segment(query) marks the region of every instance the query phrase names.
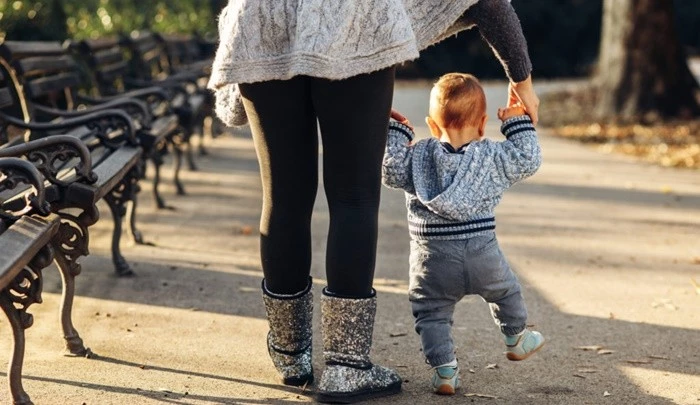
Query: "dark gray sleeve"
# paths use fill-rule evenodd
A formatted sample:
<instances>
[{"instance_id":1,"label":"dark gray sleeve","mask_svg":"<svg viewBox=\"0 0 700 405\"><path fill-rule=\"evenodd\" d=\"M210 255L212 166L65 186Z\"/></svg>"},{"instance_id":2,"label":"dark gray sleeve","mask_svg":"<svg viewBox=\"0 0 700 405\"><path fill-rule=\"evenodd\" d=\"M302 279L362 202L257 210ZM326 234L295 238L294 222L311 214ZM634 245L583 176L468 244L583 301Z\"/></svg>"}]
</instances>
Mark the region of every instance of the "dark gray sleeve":
<instances>
[{"instance_id":1,"label":"dark gray sleeve","mask_svg":"<svg viewBox=\"0 0 700 405\"><path fill-rule=\"evenodd\" d=\"M479 0L476 4L469 8L461 18L468 25L476 25L485 41L488 43L503 66L509 79L514 82L524 81L530 74L532 70L532 65L529 57L527 45L520 22L513 7L508 0Z\"/></svg>"}]
</instances>

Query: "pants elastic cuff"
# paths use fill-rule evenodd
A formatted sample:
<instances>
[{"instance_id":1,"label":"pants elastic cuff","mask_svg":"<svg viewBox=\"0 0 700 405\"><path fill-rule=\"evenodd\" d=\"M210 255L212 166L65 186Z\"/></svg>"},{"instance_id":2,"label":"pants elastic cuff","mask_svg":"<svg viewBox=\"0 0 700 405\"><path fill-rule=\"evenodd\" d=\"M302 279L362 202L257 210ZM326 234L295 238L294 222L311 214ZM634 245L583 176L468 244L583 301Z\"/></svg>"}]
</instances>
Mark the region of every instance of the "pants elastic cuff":
<instances>
[{"instance_id":1,"label":"pants elastic cuff","mask_svg":"<svg viewBox=\"0 0 700 405\"><path fill-rule=\"evenodd\" d=\"M515 327L501 327L501 331L504 335L511 336L517 335L526 329L524 325L523 326Z\"/></svg>"},{"instance_id":2,"label":"pants elastic cuff","mask_svg":"<svg viewBox=\"0 0 700 405\"><path fill-rule=\"evenodd\" d=\"M456 360L456 355L455 357L454 353L449 353L451 354L448 354L437 356L432 357L427 359L428 363L431 367L435 367L440 366L444 364L449 363Z\"/></svg>"}]
</instances>

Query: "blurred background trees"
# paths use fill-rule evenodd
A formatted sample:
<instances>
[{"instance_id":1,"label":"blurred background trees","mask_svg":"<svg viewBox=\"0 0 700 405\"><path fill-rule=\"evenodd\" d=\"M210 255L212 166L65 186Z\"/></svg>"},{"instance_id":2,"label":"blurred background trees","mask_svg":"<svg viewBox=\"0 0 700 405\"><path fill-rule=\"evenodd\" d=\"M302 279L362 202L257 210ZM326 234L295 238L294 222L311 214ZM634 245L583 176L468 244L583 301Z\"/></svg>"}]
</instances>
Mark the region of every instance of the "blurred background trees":
<instances>
[{"instance_id":1,"label":"blurred background trees","mask_svg":"<svg viewBox=\"0 0 700 405\"><path fill-rule=\"evenodd\" d=\"M651 121L660 118L690 118L698 116L700 110L697 99L698 85L688 67L687 58L679 41L675 25L673 3L667 0L604 0L602 40L596 78L598 96L596 106L597 118L603 119L611 116L623 120L627 119Z\"/></svg>"},{"instance_id":2,"label":"blurred background trees","mask_svg":"<svg viewBox=\"0 0 700 405\"><path fill-rule=\"evenodd\" d=\"M194 31L212 36L216 34L216 17L228 0L0 0L0 37L25 40L40 39L92 38L140 29L151 29L166 33L190 33ZM584 76L592 74L600 47L603 0L511 0L520 17L528 42L537 78ZM450 71L469 71L483 78L504 78L502 69L475 29L426 50L418 61L406 64L399 70L402 77L435 77ZM673 4L679 41L690 53L698 53L700 46L700 4L697 0L674 0Z\"/></svg>"}]
</instances>

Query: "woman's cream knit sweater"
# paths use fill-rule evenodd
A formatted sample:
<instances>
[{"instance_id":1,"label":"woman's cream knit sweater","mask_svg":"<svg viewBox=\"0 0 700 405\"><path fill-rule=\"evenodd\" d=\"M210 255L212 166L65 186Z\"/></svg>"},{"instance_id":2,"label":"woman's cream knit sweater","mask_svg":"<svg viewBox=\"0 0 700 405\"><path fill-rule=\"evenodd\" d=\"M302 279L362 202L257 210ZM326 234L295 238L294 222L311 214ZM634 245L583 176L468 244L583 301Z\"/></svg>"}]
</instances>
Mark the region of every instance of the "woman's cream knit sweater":
<instances>
[{"instance_id":1,"label":"woman's cream knit sweater","mask_svg":"<svg viewBox=\"0 0 700 405\"><path fill-rule=\"evenodd\" d=\"M247 83L278 79L283 80L300 74L331 79L341 79L374 71L417 58L420 50L466 27L455 24L460 16L479 0L231 0L218 19L220 41L208 87L216 89L230 83Z\"/></svg>"}]
</instances>

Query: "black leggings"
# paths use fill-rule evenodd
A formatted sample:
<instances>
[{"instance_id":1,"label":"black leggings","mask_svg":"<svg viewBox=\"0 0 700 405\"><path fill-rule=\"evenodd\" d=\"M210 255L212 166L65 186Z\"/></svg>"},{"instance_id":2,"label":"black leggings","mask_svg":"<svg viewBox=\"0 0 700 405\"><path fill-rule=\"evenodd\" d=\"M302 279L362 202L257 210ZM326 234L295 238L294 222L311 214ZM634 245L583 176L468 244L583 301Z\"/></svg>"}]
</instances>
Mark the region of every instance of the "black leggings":
<instances>
[{"instance_id":1,"label":"black leggings","mask_svg":"<svg viewBox=\"0 0 700 405\"><path fill-rule=\"evenodd\" d=\"M272 293L289 294L301 291L307 286L311 260L311 216L318 186L318 144L317 121L320 128L323 147L323 183L329 207L330 222L326 259L326 272L329 291L342 296L365 297L370 295L375 266L377 239L377 222L381 182L381 163L385 147L389 116L393 94L394 67L338 81L301 76L286 80L239 85L252 131L260 167L263 189L263 206L260 226L262 264L266 286Z\"/></svg>"}]
</instances>

